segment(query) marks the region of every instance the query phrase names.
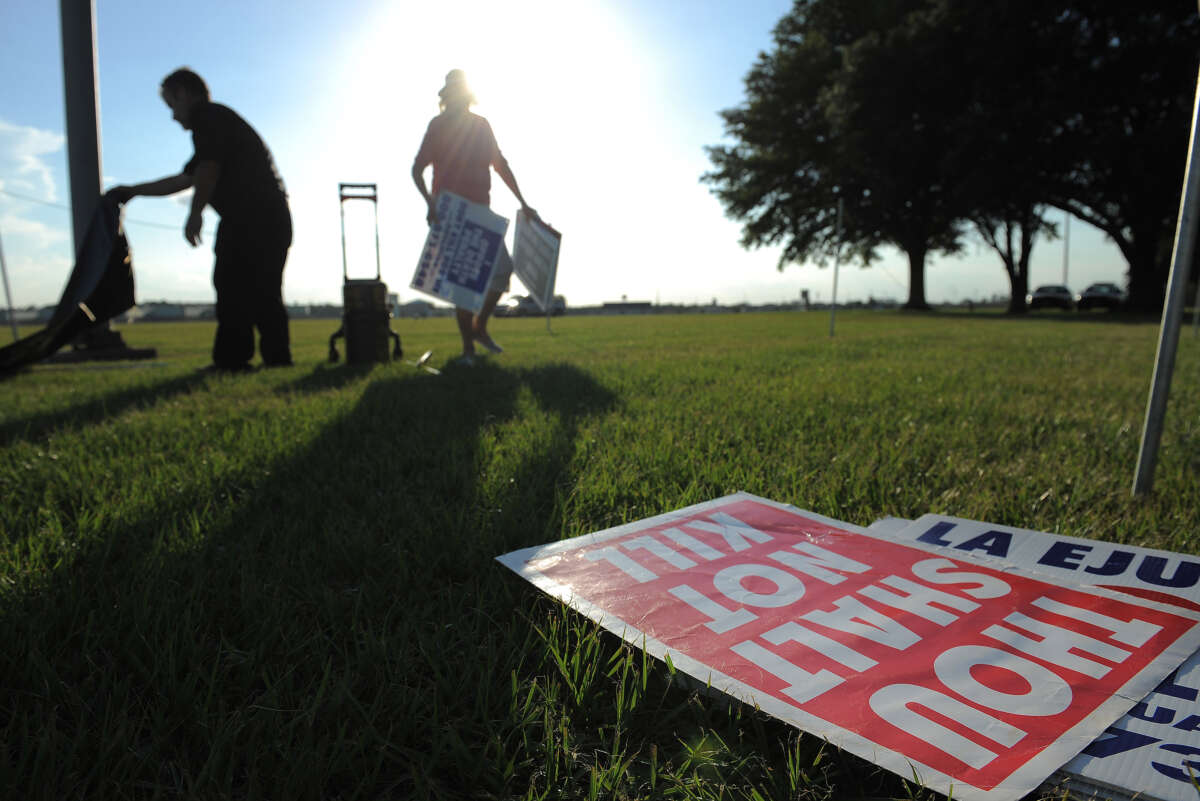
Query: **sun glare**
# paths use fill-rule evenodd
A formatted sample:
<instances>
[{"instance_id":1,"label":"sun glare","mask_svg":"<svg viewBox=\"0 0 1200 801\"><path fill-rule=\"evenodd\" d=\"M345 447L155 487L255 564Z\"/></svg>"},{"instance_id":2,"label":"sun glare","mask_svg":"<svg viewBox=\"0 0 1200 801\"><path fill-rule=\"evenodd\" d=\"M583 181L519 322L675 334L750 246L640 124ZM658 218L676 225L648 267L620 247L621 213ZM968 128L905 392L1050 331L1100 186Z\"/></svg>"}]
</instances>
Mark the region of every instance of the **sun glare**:
<instances>
[{"instance_id":1,"label":"sun glare","mask_svg":"<svg viewBox=\"0 0 1200 801\"><path fill-rule=\"evenodd\" d=\"M407 125L408 117L427 118L436 113L437 92L448 69L464 69L478 100L476 111L490 119L506 151L513 140L535 139L540 153L552 143L543 140L545 130L566 125L594 125L619 114L628 101L629 87L637 85L644 54L631 53L630 36L617 15L604 4L528 0L507 4L470 0L450 6L393 5L367 27L344 85L357 86L377 104L388 106L388 122ZM573 149L578 149L578 135L589 133L575 129Z\"/></svg>"},{"instance_id":2,"label":"sun glare","mask_svg":"<svg viewBox=\"0 0 1200 801\"><path fill-rule=\"evenodd\" d=\"M474 111L487 117L529 203L569 237L561 258L576 259L573 275L601 277L602 271L582 261L612 263L613 255L586 233L659 198L651 192L630 193L631 181L640 180L651 186L695 182L692 176L664 181L658 173L679 156L650 145L646 130L661 131L662 105L652 87L657 75L652 47L639 46L636 26L604 2L561 3L548 0L519 0L507 5L469 0L449 8L441 5L380 4L376 13L365 15L357 34L343 41L329 59L340 66L331 83L338 89L309 112L321 127L298 133L327 157L311 165L313 185L335 185L337 181L379 181L380 240L386 272L394 283L408 282L405 273L426 235L420 197L409 182L409 168L429 120L438 113L437 94L449 69L463 69L478 100ZM516 204L499 180L493 179L492 210L512 220ZM341 260L336 228L321 231L323 258ZM624 246L640 247L638 236L626 231ZM656 210L638 215L647 220Z\"/></svg>"}]
</instances>

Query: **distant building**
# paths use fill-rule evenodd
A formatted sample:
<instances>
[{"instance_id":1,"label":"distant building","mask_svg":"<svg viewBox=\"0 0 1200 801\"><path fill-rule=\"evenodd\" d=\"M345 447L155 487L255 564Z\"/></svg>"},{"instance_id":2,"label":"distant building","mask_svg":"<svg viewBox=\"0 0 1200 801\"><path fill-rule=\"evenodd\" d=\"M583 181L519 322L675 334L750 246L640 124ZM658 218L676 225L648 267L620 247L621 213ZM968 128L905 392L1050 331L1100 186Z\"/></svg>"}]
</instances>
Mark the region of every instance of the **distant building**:
<instances>
[{"instance_id":1,"label":"distant building","mask_svg":"<svg viewBox=\"0 0 1200 801\"><path fill-rule=\"evenodd\" d=\"M618 302L603 302L600 312L604 314L644 314L651 313L654 309L653 304L649 301L627 301L623 300Z\"/></svg>"},{"instance_id":2,"label":"distant building","mask_svg":"<svg viewBox=\"0 0 1200 801\"><path fill-rule=\"evenodd\" d=\"M123 313L118 315L114 320L119 324L130 324L141 321L145 316L145 311L139 306L136 305Z\"/></svg>"},{"instance_id":3,"label":"distant building","mask_svg":"<svg viewBox=\"0 0 1200 801\"><path fill-rule=\"evenodd\" d=\"M416 299L400 305L396 306L396 316L403 318L427 318L431 316L433 312L433 305L427 301Z\"/></svg>"},{"instance_id":4,"label":"distant building","mask_svg":"<svg viewBox=\"0 0 1200 801\"><path fill-rule=\"evenodd\" d=\"M183 316L185 320L202 320L215 319L215 304L188 304L183 306Z\"/></svg>"},{"instance_id":5,"label":"distant building","mask_svg":"<svg viewBox=\"0 0 1200 801\"><path fill-rule=\"evenodd\" d=\"M184 319L184 305L176 303L152 302L142 306L143 314L141 321L146 322L169 321L180 321Z\"/></svg>"},{"instance_id":6,"label":"distant building","mask_svg":"<svg viewBox=\"0 0 1200 801\"><path fill-rule=\"evenodd\" d=\"M308 307L308 312L307 316L311 318L330 319L342 318L344 309L339 305L327 304L310 304Z\"/></svg>"},{"instance_id":7,"label":"distant building","mask_svg":"<svg viewBox=\"0 0 1200 801\"><path fill-rule=\"evenodd\" d=\"M12 319L19 325L32 325L47 322L53 314L55 307L29 307L21 309L12 309ZM9 321L8 310L3 308L0 312L0 321L7 325Z\"/></svg>"}]
</instances>

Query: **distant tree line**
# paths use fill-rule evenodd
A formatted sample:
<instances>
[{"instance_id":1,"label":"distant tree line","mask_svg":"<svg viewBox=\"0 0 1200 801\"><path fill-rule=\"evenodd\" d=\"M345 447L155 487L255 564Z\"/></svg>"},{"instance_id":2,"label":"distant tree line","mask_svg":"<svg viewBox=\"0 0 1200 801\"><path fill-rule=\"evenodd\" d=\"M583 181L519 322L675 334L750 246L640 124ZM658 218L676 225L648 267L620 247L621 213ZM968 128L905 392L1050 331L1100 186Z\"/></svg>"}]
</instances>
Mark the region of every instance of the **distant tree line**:
<instances>
[{"instance_id":1,"label":"distant tree line","mask_svg":"<svg viewBox=\"0 0 1200 801\"><path fill-rule=\"evenodd\" d=\"M869 265L881 246L892 245L908 255L910 280L907 308L927 309L924 277L929 254L958 254L973 233L998 253L1012 285L1010 312L1024 312L1031 250L1038 234L1057 235L1056 226L1045 219L1048 209L1060 209L1099 228L1113 240L1127 261L1130 305L1142 311L1161 308L1182 184L1197 75L1200 22L1195 4L1178 0L1096 0L1087 4L1055 0L797 0L773 31L773 49L760 55L745 78L746 98L742 105L721 112L731 144L706 148L714 169L702 176L733 218L741 222L744 246L783 245L780 268L791 262L829 263L840 243L835 231L839 201L843 204L842 256Z\"/></svg>"}]
</instances>

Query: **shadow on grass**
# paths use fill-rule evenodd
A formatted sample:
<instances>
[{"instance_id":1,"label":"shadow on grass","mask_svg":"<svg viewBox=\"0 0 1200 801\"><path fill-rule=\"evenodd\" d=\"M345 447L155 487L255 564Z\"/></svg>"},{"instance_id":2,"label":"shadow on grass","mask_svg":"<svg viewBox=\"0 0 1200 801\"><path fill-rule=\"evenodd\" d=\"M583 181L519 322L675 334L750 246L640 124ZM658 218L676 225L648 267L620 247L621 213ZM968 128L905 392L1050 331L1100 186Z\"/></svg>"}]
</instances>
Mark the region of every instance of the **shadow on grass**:
<instances>
[{"instance_id":1,"label":"shadow on grass","mask_svg":"<svg viewBox=\"0 0 1200 801\"><path fill-rule=\"evenodd\" d=\"M368 376L378 365L372 364L339 364L323 363L316 366L312 371L290 383L279 387L276 391L281 394L297 393L302 394L312 394L340 388L351 382Z\"/></svg>"},{"instance_id":2,"label":"shadow on grass","mask_svg":"<svg viewBox=\"0 0 1200 801\"><path fill-rule=\"evenodd\" d=\"M566 365L507 371L486 365L424 381L423 377L384 378L368 384L356 406L236 495L164 499L161 509L193 508L198 514L152 515L89 545L30 591L0 593L0 636L6 644L0 663L0 770L6 797L406 798L522 794L532 768L520 761L538 750L511 722L517 677L537 638L521 618L534 594L493 562L496 554L559 537L579 427L612 407L615 398L584 372ZM301 392L333 387L356 376L353 370L319 370L298 382ZM158 387L115 400L127 406L165 391ZM97 417L112 413L112 398L85 407ZM195 378L169 382L166 391L187 391Z\"/></svg>"},{"instance_id":3,"label":"shadow on grass","mask_svg":"<svg viewBox=\"0 0 1200 801\"><path fill-rule=\"evenodd\" d=\"M0 423L0 447L6 446L18 439L36 439L64 430L73 430L117 416L130 409L157 403L172 396L189 393L207 381L208 376L200 371L153 384L122 389L63 408L30 415Z\"/></svg>"}]
</instances>

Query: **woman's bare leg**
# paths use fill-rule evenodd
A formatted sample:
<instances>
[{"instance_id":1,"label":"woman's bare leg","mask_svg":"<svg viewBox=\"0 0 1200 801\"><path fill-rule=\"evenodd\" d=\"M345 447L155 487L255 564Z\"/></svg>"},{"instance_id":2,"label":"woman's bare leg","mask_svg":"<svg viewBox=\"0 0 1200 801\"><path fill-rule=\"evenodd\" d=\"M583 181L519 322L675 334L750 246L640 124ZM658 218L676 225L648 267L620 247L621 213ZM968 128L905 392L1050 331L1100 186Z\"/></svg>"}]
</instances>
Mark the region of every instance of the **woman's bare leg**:
<instances>
[{"instance_id":1,"label":"woman's bare leg","mask_svg":"<svg viewBox=\"0 0 1200 801\"><path fill-rule=\"evenodd\" d=\"M463 346L463 356L469 357L473 356L475 351L474 344L475 333L474 328L474 316L470 310L460 308L456 308L456 314L457 322Z\"/></svg>"},{"instance_id":2,"label":"woman's bare leg","mask_svg":"<svg viewBox=\"0 0 1200 801\"><path fill-rule=\"evenodd\" d=\"M481 343L489 350L495 353L499 353L503 350L491 337L487 330L487 324L495 309L503 292L496 290L492 290L486 295L484 303L479 313L473 319L473 338Z\"/></svg>"}]
</instances>

